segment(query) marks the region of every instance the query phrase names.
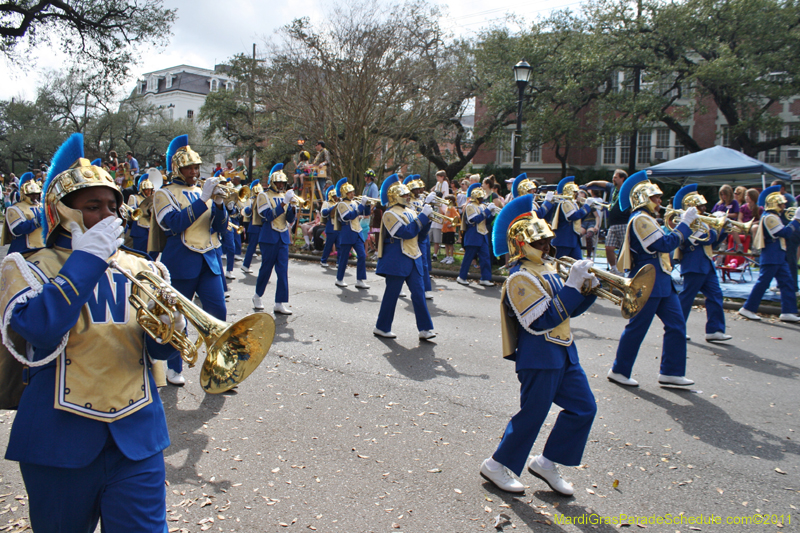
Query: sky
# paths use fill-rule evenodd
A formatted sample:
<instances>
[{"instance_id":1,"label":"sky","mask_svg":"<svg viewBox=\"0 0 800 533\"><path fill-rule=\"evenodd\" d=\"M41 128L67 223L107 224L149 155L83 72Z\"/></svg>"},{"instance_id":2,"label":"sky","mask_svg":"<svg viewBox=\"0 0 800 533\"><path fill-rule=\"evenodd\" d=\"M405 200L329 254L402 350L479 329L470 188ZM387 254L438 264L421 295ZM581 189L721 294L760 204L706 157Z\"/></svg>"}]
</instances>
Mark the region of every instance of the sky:
<instances>
[{"instance_id":1,"label":"sky","mask_svg":"<svg viewBox=\"0 0 800 533\"><path fill-rule=\"evenodd\" d=\"M125 94L133 88L136 77L145 73L183 64L210 69L239 53L251 54L253 42L263 50L263 43L273 38L277 30L298 17L309 16L313 23L322 22L331 3L318 0L285 0L281 2L251 0L175 0L164 0L164 6L177 9L177 20L172 29L173 34L168 45L162 49L143 49L139 63L132 68L132 76L126 83ZM442 6L448 14L443 20L444 27L455 35L462 36L476 35L482 28L506 23L506 15L512 13L529 21L547 15L554 10L566 9L579 10L581 1L575 0L463 0L457 1L429 0ZM0 56L0 78L7 81L0 85L0 100L18 96L30 100L36 97L36 86L43 84L45 71L64 68L71 59L57 50L40 48L20 65L11 65Z\"/></svg>"}]
</instances>

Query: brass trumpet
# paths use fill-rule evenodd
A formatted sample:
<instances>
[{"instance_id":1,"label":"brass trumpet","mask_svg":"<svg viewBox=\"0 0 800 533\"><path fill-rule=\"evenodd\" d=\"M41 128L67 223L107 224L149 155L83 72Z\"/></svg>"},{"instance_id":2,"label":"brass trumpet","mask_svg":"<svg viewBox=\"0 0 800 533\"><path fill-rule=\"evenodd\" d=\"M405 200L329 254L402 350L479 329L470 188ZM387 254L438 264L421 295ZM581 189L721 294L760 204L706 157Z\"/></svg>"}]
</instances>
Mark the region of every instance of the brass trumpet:
<instances>
[{"instance_id":1,"label":"brass trumpet","mask_svg":"<svg viewBox=\"0 0 800 533\"><path fill-rule=\"evenodd\" d=\"M352 200L361 203L362 199L366 197L368 203L375 205L380 204L381 202L380 198L376 198L361 196L355 196Z\"/></svg>"},{"instance_id":2,"label":"brass trumpet","mask_svg":"<svg viewBox=\"0 0 800 533\"><path fill-rule=\"evenodd\" d=\"M245 231L245 230L244 226L233 224L233 223L229 221L228 225L228 229L230 230L234 230L237 234L242 235Z\"/></svg>"},{"instance_id":3,"label":"brass trumpet","mask_svg":"<svg viewBox=\"0 0 800 533\"><path fill-rule=\"evenodd\" d=\"M560 194L555 194L552 199L554 202L558 202L568 200L573 200L575 199L573 195L569 194L564 195ZM535 196L535 200L538 202L544 201L547 193L536 193Z\"/></svg>"},{"instance_id":4,"label":"brass trumpet","mask_svg":"<svg viewBox=\"0 0 800 533\"><path fill-rule=\"evenodd\" d=\"M746 223L744 223L727 219L724 228L727 233L738 233L746 235L750 233L752 227L755 220L756 219L752 219Z\"/></svg>"},{"instance_id":5,"label":"brass trumpet","mask_svg":"<svg viewBox=\"0 0 800 533\"><path fill-rule=\"evenodd\" d=\"M784 214L787 219L791 221L794 217L796 213L797 207L790 207L785 210Z\"/></svg>"},{"instance_id":6,"label":"brass trumpet","mask_svg":"<svg viewBox=\"0 0 800 533\"><path fill-rule=\"evenodd\" d=\"M437 206L445 206L449 207L452 205L450 201L443 198L441 198L437 196L436 196L432 199L431 203ZM424 200L424 196L420 199Z\"/></svg>"},{"instance_id":7,"label":"brass trumpet","mask_svg":"<svg viewBox=\"0 0 800 533\"><path fill-rule=\"evenodd\" d=\"M696 220L691 223L689 227L693 232L704 231L712 229L719 233L730 222L727 218L727 214L721 217L717 217L698 214ZM680 219L684 215L686 211L681 209L674 209L670 207L665 210L664 219L665 223L671 227L673 227L680 223ZM703 239L695 239L699 242L706 242L710 239L710 235ZM737 225L741 224L736 222Z\"/></svg>"},{"instance_id":8,"label":"brass trumpet","mask_svg":"<svg viewBox=\"0 0 800 533\"><path fill-rule=\"evenodd\" d=\"M119 206L119 210L121 217L129 221L137 221L143 214L142 210L138 208L134 209L124 203Z\"/></svg>"},{"instance_id":9,"label":"brass trumpet","mask_svg":"<svg viewBox=\"0 0 800 533\"><path fill-rule=\"evenodd\" d=\"M630 279L618 276L593 267L588 270L600 280L623 293L622 298L599 286L589 291L601 298L607 299L616 305L620 305L623 318L630 319L640 311L648 300L654 286L656 275L655 267L648 264L641 268L634 277ZM559 258L543 255L556 263L559 276L565 280L569 277L569 270L577 260L567 256Z\"/></svg>"},{"instance_id":10,"label":"brass trumpet","mask_svg":"<svg viewBox=\"0 0 800 533\"><path fill-rule=\"evenodd\" d=\"M302 209L305 208L307 201L300 196L296 195L294 195L289 202L292 206L293 205Z\"/></svg>"},{"instance_id":11,"label":"brass trumpet","mask_svg":"<svg viewBox=\"0 0 800 533\"><path fill-rule=\"evenodd\" d=\"M133 283L129 301L136 312L136 320L147 333L161 344L171 343L191 368L196 364L199 349L205 344L207 354L201 370L200 383L204 391L211 394L219 394L237 386L255 370L267 354L275 336L275 326L273 318L265 313L253 313L232 324L218 320L202 310L181 294L155 273L148 271L139 272L135 277L120 267L116 260L111 260L110 266L120 272ZM172 320L167 324L160 320L161 316L173 317L177 311L197 330L198 338L194 344L189 338L186 331L176 331Z\"/></svg>"}]
</instances>

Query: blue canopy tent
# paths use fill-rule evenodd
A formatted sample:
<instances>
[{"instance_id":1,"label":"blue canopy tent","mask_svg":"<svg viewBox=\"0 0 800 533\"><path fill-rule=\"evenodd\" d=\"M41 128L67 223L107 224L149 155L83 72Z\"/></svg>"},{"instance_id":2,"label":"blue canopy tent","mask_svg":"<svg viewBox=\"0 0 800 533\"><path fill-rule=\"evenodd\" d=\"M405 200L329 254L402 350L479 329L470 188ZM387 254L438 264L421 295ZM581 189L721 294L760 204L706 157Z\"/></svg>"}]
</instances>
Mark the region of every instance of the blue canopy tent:
<instances>
[{"instance_id":1,"label":"blue canopy tent","mask_svg":"<svg viewBox=\"0 0 800 533\"><path fill-rule=\"evenodd\" d=\"M647 175L660 182L677 184L681 186L692 183L703 185L720 186L723 182L732 185L757 186L766 187L766 173L777 179L782 179L790 183L792 178L790 174L735 150L721 146L715 146L710 148L647 168Z\"/></svg>"}]
</instances>

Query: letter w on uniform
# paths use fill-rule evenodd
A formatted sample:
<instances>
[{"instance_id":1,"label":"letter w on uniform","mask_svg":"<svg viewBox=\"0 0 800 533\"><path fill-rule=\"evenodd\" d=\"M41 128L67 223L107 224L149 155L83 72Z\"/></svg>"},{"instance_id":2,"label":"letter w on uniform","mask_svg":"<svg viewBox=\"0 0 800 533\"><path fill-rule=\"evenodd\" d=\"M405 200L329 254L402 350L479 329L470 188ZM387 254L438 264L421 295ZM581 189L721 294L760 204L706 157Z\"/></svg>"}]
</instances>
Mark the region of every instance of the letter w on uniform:
<instances>
[{"instance_id":1,"label":"letter w on uniform","mask_svg":"<svg viewBox=\"0 0 800 533\"><path fill-rule=\"evenodd\" d=\"M87 303L93 324L114 323L126 323L128 319L129 304L128 299L130 285L128 280L122 273L107 271L105 276L101 277Z\"/></svg>"}]
</instances>

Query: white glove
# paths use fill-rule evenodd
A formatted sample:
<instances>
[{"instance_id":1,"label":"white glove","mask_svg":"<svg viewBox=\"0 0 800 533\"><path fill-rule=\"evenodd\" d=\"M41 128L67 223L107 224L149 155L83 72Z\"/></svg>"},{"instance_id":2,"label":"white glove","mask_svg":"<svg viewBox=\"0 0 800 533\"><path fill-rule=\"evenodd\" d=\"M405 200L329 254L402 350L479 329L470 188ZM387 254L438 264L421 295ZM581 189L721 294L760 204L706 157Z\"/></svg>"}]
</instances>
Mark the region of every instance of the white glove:
<instances>
[{"instance_id":1,"label":"white glove","mask_svg":"<svg viewBox=\"0 0 800 533\"><path fill-rule=\"evenodd\" d=\"M793 220L800 221L800 209L797 209L795 212L794 217L793 215Z\"/></svg>"},{"instance_id":2,"label":"white glove","mask_svg":"<svg viewBox=\"0 0 800 533\"><path fill-rule=\"evenodd\" d=\"M545 196L545 201L548 202L552 202L554 195L554 191L548 191Z\"/></svg>"},{"instance_id":3,"label":"white glove","mask_svg":"<svg viewBox=\"0 0 800 533\"><path fill-rule=\"evenodd\" d=\"M213 196L218 185L220 181L219 178L209 178L205 180L200 198L203 202L207 202Z\"/></svg>"},{"instance_id":4,"label":"white glove","mask_svg":"<svg viewBox=\"0 0 800 533\"><path fill-rule=\"evenodd\" d=\"M185 318L183 314L176 310L175 310L171 317L167 315L160 315L159 318L164 324L168 325L171 323L173 324L173 328L175 332L183 332L186 328L187 323ZM159 337L156 342L164 342Z\"/></svg>"},{"instance_id":5,"label":"white glove","mask_svg":"<svg viewBox=\"0 0 800 533\"><path fill-rule=\"evenodd\" d=\"M436 197L436 193L434 192L430 192L426 197L424 201L426 202L424 203L432 203Z\"/></svg>"},{"instance_id":6,"label":"white glove","mask_svg":"<svg viewBox=\"0 0 800 533\"><path fill-rule=\"evenodd\" d=\"M425 205L424 205L421 211L421 214L427 216L428 216L432 213L433 209L432 209L431 205L427 204Z\"/></svg>"},{"instance_id":7,"label":"white glove","mask_svg":"<svg viewBox=\"0 0 800 533\"><path fill-rule=\"evenodd\" d=\"M231 211L233 210L235 206L235 202L233 201L229 201L226 205L227 209Z\"/></svg>"},{"instance_id":8,"label":"white glove","mask_svg":"<svg viewBox=\"0 0 800 533\"><path fill-rule=\"evenodd\" d=\"M294 190L288 190L285 194L284 196L285 200L286 203L290 203L292 199L295 195L293 191Z\"/></svg>"},{"instance_id":9,"label":"white glove","mask_svg":"<svg viewBox=\"0 0 800 533\"><path fill-rule=\"evenodd\" d=\"M362 196L361 201L361 205L366 205L369 199L369 197L367 196Z\"/></svg>"},{"instance_id":10,"label":"white glove","mask_svg":"<svg viewBox=\"0 0 800 533\"><path fill-rule=\"evenodd\" d=\"M595 276L588 270L593 266L593 261L586 259L575 262L570 269L569 275L565 286L572 287L580 292L585 282Z\"/></svg>"},{"instance_id":11,"label":"white glove","mask_svg":"<svg viewBox=\"0 0 800 533\"><path fill-rule=\"evenodd\" d=\"M693 206L687 209L680 222L690 225L697 219L697 208Z\"/></svg>"},{"instance_id":12,"label":"white glove","mask_svg":"<svg viewBox=\"0 0 800 533\"><path fill-rule=\"evenodd\" d=\"M593 197L588 197L586 200L584 205L590 207L596 204L597 203L597 199Z\"/></svg>"},{"instance_id":13,"label":"white glove","mask_svg":"<svg viewBox=\"0 0 800 533\"><path fill-rule=\"evenodd\" d=\"M492 203L490 204L489 205L489 209L492 213L496 214L501 211L501 208L496 205L497 204Z\"/></svg>"},{"instance_id":14,"label":"white glove","mask_svg":"<svg viewBox=\"0 0 800 533\"><path fill-rule=\"evenodd\" d=\"M76 251L83 251L93 255L104 261L108 260L118 249L123 244L124 240L120 238L124 231L122 227L122 220L115 217L107 217L95 225L84 233L76 222L70 222L70 231L72 235L72 249Z\"/></svg>"}]
</instances>

